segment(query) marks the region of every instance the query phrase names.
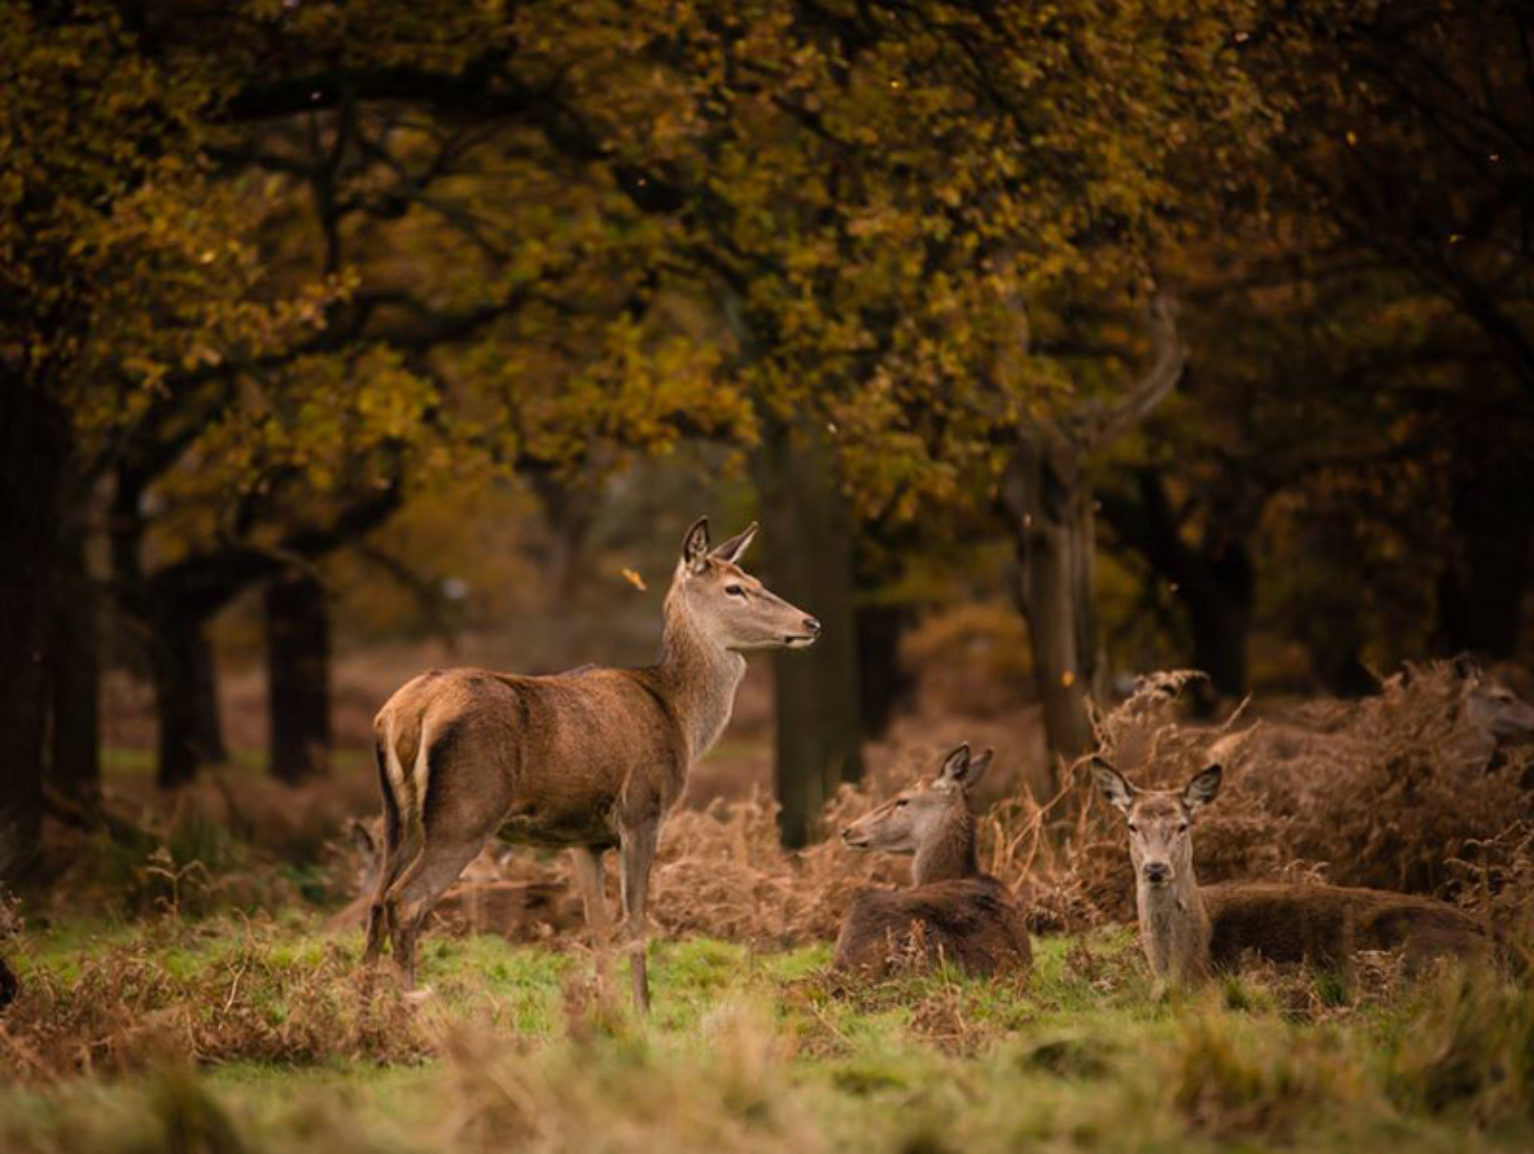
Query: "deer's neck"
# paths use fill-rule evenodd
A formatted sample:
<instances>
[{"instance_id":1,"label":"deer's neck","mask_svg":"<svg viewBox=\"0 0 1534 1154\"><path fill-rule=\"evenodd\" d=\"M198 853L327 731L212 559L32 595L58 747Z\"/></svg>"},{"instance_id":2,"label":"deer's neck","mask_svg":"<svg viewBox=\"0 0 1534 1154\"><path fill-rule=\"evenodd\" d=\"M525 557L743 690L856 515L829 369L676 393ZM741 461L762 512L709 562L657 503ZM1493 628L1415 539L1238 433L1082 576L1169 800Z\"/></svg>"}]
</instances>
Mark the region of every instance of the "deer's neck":
<instances>
[{"instance_id":1,"label":"deer's neck","mask_svg":"<svg viewBox=\"0 0 1534 1154\"><path fill-rule=\"evenodd\" d=\"M940 881L963 879L976 876L979 872L977 855L975 820L962 799L951 806L950 815L938 832L920 846L913 863L913 881L917 886Z\"/></svg>"},{"instance_id":2,"label":"deer's neck","mask_svg":"<svg viewBox=\"0 0 1534 1154\"><path fill-rule=\"evenodd\" d=\"M1178 881L1166 886L1150 886L1142 880L1137 883L1137 909L1142 943L1148 959L1158 979L1186 983L1197 981L1208 973L1210 926L1207 912L1191 870L1181 871Z\"/></svg>"},{"instance_id":3,"label":"deer's neck","mask_svg":"<svg viewBox=\"0 0 1534 1154\"><path fill-rule=\"evenodd\" d=\"M729 722L737 689L745 671L745 658L739 653L722 647L699 634L682 615L668 607L661 660L655 670L656 678L689 741L689 761L696 761L710 749Z\"/></svg>"}]
</instances>

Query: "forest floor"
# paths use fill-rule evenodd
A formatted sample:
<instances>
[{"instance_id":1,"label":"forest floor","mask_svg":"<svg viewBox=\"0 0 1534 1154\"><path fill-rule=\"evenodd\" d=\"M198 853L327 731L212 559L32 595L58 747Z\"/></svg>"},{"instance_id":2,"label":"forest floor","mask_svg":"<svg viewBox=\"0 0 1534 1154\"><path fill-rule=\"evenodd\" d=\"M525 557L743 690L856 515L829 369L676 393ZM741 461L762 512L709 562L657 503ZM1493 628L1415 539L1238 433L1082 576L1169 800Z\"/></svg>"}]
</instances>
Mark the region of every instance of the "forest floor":
<instances>
[{"instance_id":1,"label":"forest floor","mask_svg":"<svg viewBox=\"0 0 1534 1154\"><path fill-rule=\"evenodd\" d=\"M495 936L427 938L421 971L433 994L418 1003L402 1000L386 968L367 990L358 975L358 933L326 934L314 913L107 922L61 921L28 932L12 960L26 991L0 1025L0 1047L15 1079L0 1085L0 1148L9 1151L270 1151L689 1150L973 1152L992 1150L1527 1150L1534 1147L1534 994L1498 976L1446 973L1409 985L1386 963L1351 975L1252 972L1191 994L1156 1000L1131 933L1119 927L1036 939L1037 964L1027 979L980 981L942 973L850 984L829 973L826 946L763 952L703 937L656 942L651 948L654 1015L642 1022L629 1011L621 972L599 993L591 954L575 946L513 945Z\"/></svg>"}]
</instances>

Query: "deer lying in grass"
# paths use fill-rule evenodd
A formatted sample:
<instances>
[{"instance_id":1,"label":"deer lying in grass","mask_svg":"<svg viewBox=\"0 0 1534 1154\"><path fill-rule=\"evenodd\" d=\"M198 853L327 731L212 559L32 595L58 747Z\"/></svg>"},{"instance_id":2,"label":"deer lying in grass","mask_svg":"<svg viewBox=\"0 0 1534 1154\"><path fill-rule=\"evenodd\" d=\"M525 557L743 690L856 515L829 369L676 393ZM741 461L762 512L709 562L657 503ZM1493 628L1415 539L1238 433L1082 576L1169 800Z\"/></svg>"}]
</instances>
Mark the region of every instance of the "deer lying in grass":
<instances>
[{"instance_id":1,"label":"deer lying in grass","mask_svg":"<svg viewBox=\"0 0 1534 1154\"><path fill-rule=\"evenodd\" d=\"M1320 717L1312 713L1306 724L1267 719L1219 738L1207 750L1211 760L1240 771L1249 765L1279 766L1308 760L1367 759L1374 752L1370 735L1358 724L1370 712L1386 708L1411 710L1418 733L1440 770L1467 780L1498 769L1498 753L1534 743L1534 708L1470 657L1420 665L1409 664L1383 683L1381 694L1348 709L1330 708ZM1520 782L1526 788L1534 788L1534 770Z\"/></svg>"},{"instance_id":2,"label":"deer lying in grass","mask_svg":"<svg viewBox=\"0 0 1534 1154\"><path fill-rule=\"evenodd\" d=\"M1456 659L1453 667L1463 680L1463 688L1456 703L1458 717L1467 733L1465 762L1476 769L1489 771L1498 752L1507 748L1534 743L1534 706L1518 697L1512 689L1485 671L1473 659ZM1521 784L1526 788L1534 788L1534 777L1526 775Z\"/></svg>"},{"instance_id":3,"label":"deer lying in grass","mask_svg":"<svg viewBox=\"0 0 1534 1154\"><path fill-rule=\"evenodd\" d=\"M532 941L542 939L550 928L558 932L576 928L581 918L563 881L512 880L505 876L508 846L498 853L494 844L481 851L436 902L428 918L430 924L458 934L492 934L514 941ZM365 923L376 889L383 856L381 822L353 820L348 831L357 856L356 898L326 923L331 931L352 930Z\"/></svg>"},{"instance_id":4,"label":"deer lying in grass","mask_svg":"<svg viewBox=\"0 0 1534 1154\"><path fill-rule=\"evenodd\" d=\"M976 823L969 806L970 793L994 757L990 749L972 759L967 744L947 754L937 778L906 790L843 829L842 841L851 848L914 855L912 888L905 890L864 889L855 896L837 941L834 965L839 969L888 970L904 952L914 949L925 964L944 959L975 975L988 975L1004 969L1028 968L1032 958L1025 920L1010 890L997 879L979 871L976 847Z\"/></svg>"},{"instance_id":5,"label":"deer lying in grass","mask_svg":"<svg viewBox=\"0 0 1534 1154\"><path fill-rule=\"evenodd\" d=\"M369 912L364 962L374 963L387 936L405 983L414 986L416 938L433 905L493 835L509 842L572 848L590 930L601 945L607 932L601 856L610 847L620 851L622 901L635 1007L645 1011L649 1000L644 951L646 895L661 822L682 792L690 766L712 746L729 720L748 650L810 646L821 630L818 621L776 596L736 564L756 533L756 526L710 551L706 518L688 531L664 606L662 655L658 664L637 670L588 666L553 676L521 676L470 669L427 672L398 689L375 718L377 757L384 802L385 848L375 899Z\"/></svg>"},{"instance_id":6,"label":"deer lying in grass","mask_svg":"<svg viewBox=\"0 0 1534 1154\"><path fill-rule=\"evenodd\" d=\"M1477 923L1443 902L1385 891L1306 884L1244 883L1198 886L1193 871L1192 830L1198 811L1218 797L1223 769L1214 764L1193 777L1182 790L1139 790L1101 757L1092 764L1099 791L1125 815L1136 876L1137 911L1142 944L1159 986L1196 984L1217 970L1233 968L1247 951L1276 962L1306 961L1327 966L1346 965L1355 950L1404 950L1409 970L1439 956L1485 956L1490 943Z\"/></svg>"}]
</instances>

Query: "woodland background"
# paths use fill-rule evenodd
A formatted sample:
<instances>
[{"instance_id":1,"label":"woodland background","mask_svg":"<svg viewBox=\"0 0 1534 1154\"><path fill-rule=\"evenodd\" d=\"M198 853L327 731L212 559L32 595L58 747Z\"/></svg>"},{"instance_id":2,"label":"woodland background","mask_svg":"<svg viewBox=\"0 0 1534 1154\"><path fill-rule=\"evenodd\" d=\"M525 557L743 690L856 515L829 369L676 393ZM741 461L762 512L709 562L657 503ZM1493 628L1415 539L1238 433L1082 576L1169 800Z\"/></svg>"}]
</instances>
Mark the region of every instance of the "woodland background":
<instances>
[{"instance_id":1,"label":"woodland background","mask_svg":"<svg viewBox=\"0 0 1534 1154\"><path fill-rule=\"evenodd\" d=\"M1173 666L1207 671L1206 707L1247 695L1367 694L1404 659L1465 653L1516 665L1534 657L1534 20L1513 0L1177 0L1036 4L807 0L473 3L5 3L0 8L0 735L0 878L45 888L68 864L45 838L44 814L71 828L114 822L111 794L173 790L222 765L296 786L330 775L369 790L368 720L392 687L425 665L469 662L529 672L654 656L660 599L685 525L709 512L719 533L762 520L752 570L825 623L819 646L762 663L744 690L739 725L774 740L719 757L776 794L784 843L812 840L822 808L892 724L979 724L1044 797L1062 762L1093 742L1088 701L1110 701L1138 671Z\"/></svg>"},{"instance_id":2,"label":"woodland background","mask_svg":"<svg viewBox=\"0 0 1534 1154\"><path fill-rule=\"evenodd\" d=\"M1534 581L1534 15L1516 0L481 0L0 0L0 1149L31 1154L713 1151L1510 1151L1534 1149L1534 710ZM532 850L481 857L433 914L416 993L358 963L377 784L369 723L391 690L424 667L466 663L530 673L655 658L661 602L686 526L707 513L717 539L763 522L747 566L825 624L814 649L753 659L730 726L665 824L653 881L650 1017L604 988L562 857ZM1503 967L1407 975L1399 955L1359 952L1341 971L1249 964L1200 990L1159 997L1136 941L1124 826L1070 767L1090 747L1144 785L1178 785L1211 760L1226 766L1221 799L1197 820L1197 877L1374 886L1448 901L1496 935ZM1025 906L1036 960L1029 974L984 980L897 964L881 981L834 972L830 944L857 889L908 881L902 860L853 852L826 834L908 783L961 740L998 750L976 802L981 862Z\"/></svg>"}]
</instances>

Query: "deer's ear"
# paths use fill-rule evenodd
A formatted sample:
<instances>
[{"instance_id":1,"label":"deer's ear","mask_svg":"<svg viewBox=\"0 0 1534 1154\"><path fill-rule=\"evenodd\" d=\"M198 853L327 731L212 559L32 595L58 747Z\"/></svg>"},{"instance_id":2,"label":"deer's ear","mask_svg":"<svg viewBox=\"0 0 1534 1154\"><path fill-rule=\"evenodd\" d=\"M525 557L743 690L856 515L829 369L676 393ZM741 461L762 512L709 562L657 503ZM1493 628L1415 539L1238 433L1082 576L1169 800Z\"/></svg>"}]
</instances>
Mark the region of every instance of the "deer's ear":
<instances>
[{"instance_id":1,"label":"deer's ear","mask_svg":"<svg viewBox=\"0 0 1534 1154\"><path fill-rule=\"evenodd\" d=\"M1452 668L1455 674L1467 682L1479 681L1485 675L1477 659L1468 653L1461 653L1452 659Z\"/></svg>"},{"instance_id":2,"label":"deer's ear","mask_svg":"<svg viewBox=\"0 0 1534 1154\"><path fill-rule=\"evenodd\" d=\"M993 748L987 748L971 758L963 780L961 784L966 791L973 790L989 768L994 760L995 752Z\"/></svg>"},{"instance_id":3,"label":"deer's ear","mask_svg":"<svg viewBox=\"0 0 1534 1154\"><path fill-rule=\"evenodd\" d=\"M1218 795L1222 783L1223 771L1219 764L1214 764L1207 767L1191 779L1185 787L1182 796L1183 804L1191 810L1195 810L1212 802Z\"/></svg>"},{"instance_id":4,"label":"deer's ear","mask_svg":"<svg viewBox=\"0 0 1534 1154\"><path fill-rule=\"evenodd\" d=\"M942 785L952 785L966 789L972 765L970 746L965 742L952 750L944 757L935 784Z\"/></svg>"},{"instance_id":5,"label":"deer's ear","mask_svg":"<svg viewBox=\"0 0 1534 1154\"><path fill-rule=\"evenodd\" d=\"M1103 758L1094 756L1091 763L1095 783L1098 789L1108 802L1123 812L1127 814L1132 807L1138 792L1118 770Z\"/></svg>"},{"instance_id":6,"label":"deer's ear","mask_svg":"<svg viewBox=\"0 0 1534 1154\"><path fill-rule=\"evenodd\" d=\"M682 547L681 562L692 572L700 572L709 553L709 534L707 516L699 518L690 528L684 538Z\"/></svg>"},{"instance_id":7,"label":"deer's ear","mask_svg":"<svg viewBox=\"0 0 1534 1154\"><path fill-rule=\"evenodd\" d=\"M349 833L354 849L366 857L370 858L376 855L377 849L373 836L366 823L354 818L349 823Z\"/></svg>"},{"instance_id":8,"label":"deer's ear","mask_svg":"<svg viewBox=\"0 0 1534 1154\"><path fill-rule=\"evenodd\" d=\"M752 522L743 532L719 545L712 552L712 556L733 564L737 562L752 542L758 531L758 526L756 522Z\"/></svg>"}]
</instances>

